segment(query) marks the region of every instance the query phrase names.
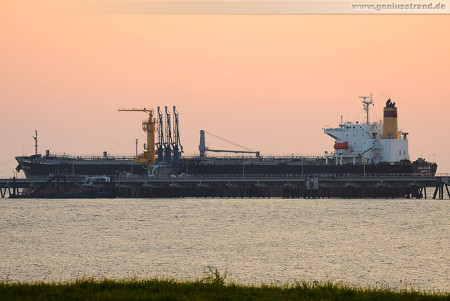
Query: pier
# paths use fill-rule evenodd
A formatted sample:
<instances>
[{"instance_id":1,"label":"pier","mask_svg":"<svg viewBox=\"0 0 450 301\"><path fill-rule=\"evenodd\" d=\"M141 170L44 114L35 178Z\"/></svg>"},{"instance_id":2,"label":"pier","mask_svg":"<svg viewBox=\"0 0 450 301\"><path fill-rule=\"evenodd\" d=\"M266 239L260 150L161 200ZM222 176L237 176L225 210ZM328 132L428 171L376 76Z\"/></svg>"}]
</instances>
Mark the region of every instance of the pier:
<instances>
[{"instance_id":1,"label":"pier","mask_svg":"<svg viewBox=\"0 0 450 301\"><path fill-rule=\"evenodd\" d=\"M41 177L22 179L11 178L7 179L0 179L0 198L101 198L110 197L133 198L269 198L277 197L282 198L396 198L439 199L450 198L449 184L450 180L450 174L440 174L433 176L409 174L325 174L298 176L292 175L221 175L153 177L121 177L111 178L107 177L91 178L89 182L85 176L71 176L62 174L48 177ZM433 192L427 195L427 188Z\"/></svg>"}]
</instances>

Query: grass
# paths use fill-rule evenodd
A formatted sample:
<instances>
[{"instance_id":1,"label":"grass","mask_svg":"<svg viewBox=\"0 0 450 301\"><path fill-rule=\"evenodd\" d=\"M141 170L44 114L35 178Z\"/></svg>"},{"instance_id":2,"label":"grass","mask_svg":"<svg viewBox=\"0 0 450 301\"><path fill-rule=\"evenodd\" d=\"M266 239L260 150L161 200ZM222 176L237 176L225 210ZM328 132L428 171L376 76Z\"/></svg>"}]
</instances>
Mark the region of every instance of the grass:
<instances>
[{"instance_id":1,"label":"grass","mask_svg":"<svg viewBox=\"0 0 450 301\"><path fill-rule=\"evenodd\" d=\"M411 290L396 291L388 289L372 288L353 288L341 284L312 282L303 282L290 285L262 285L258 286L246 285L225 282L226 274L222 275L215 269L210 269L208 275L204 279L193 281L184 281L153 279L143 280L134 279L118 280L83 278L70 282L47 283L43 282L25 283L0 282L0 300L450 300L449 294L419 292Z\"/></svg>"}]
</instances>

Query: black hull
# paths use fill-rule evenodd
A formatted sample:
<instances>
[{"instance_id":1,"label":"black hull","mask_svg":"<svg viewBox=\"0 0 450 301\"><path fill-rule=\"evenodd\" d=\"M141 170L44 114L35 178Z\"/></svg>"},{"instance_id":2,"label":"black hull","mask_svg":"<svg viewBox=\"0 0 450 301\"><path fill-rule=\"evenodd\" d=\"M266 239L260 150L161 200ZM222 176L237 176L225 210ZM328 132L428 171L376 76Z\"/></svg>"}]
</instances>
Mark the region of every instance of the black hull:
<instances>
[{"instance_id":1,"label":"black hull","mask_svg":"<svg viewBox=\"0 0 450 301\"><path fill-rule=\"evenodd\" d=\"M339 165L285 165L282 164L278 165L200 165L188 166L188 170L184 167L183 172L191 174L205 174L238 175L301 175L324 174L357 174L372 173L381 174L385 173L394 174L408 174L415 173L416 168L412 165Z\"/></svg>"},{"instance_id":2,"label":"black hull","mask_svg":"<svg viewBox=\"0 0 450 301\"><path fill-rule=\"evenodd\" d=\"M21 165L26 177L50 176L52 175L63 174L77 176L91 176L96 175L119 176L123 173L143 175L147 174L147 171L134 162L126 164L94 164L96 163L88 164L50 164L23 162Z\"/></svg>"},{"instance_id":3,"label":"black hull","mask_svg":"<svg viewBox=\"0 0 450 301\"><path fill-rule=\"evenodd\" d=\"M269 175L295 175L300 176L318 174L412 174L430 175L433 176L436 172L437 164L418 160L412 163L396 164L361 165L346 164L344 165L331 165L308 163L302 164L275 160L261 163L255 160L251 160L241 163L235 159L230 160L222 159L218 159L211 164L211 161L206 162L202 159L180 159L180 165L170 169L176 174L193 175L244 175L248 176ZM131 159L123 160L79 160L75 159L68 161L40 158L35 159L31 157L16 157L19 163L18 170L23 170L27 178L41 176L48 176L58 174L63 174L75 176L83 176L104 175L114 177L120 177L134 175L141 176L146 175L150 172L143 168ZM161 166L158 170L170 170Z\"/></svg>"}]
</instances>

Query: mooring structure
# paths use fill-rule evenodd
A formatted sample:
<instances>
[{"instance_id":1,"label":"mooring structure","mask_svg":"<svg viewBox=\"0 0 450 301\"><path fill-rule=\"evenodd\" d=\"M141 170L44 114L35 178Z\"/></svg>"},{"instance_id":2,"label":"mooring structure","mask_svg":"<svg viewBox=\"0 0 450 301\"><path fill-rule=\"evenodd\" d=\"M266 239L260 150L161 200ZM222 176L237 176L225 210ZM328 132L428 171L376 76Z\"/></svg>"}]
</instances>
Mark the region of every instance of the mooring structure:
<instances>
[{"instance_id":1,"label":"mooring structure","mask_svg":"<svg viewBox=\"0 0 450 301\"><path fill-rule=\"evenodd\" d=\"M7 179L0 179L0 194L2 198L8 197L15 198L77 198L110 197L133 198L181 198L185 197L202 198L329 198L426 198L439 199L450 198L449 184L450 180L450 174L439 174L435 176L414 175L374 174L326 174L302 176L286 175L211 175L152 177L87 177L79 176L75 177L63 174L46 177L42 177L22 179L13 178Z\"/></svg>"}]
</instances>

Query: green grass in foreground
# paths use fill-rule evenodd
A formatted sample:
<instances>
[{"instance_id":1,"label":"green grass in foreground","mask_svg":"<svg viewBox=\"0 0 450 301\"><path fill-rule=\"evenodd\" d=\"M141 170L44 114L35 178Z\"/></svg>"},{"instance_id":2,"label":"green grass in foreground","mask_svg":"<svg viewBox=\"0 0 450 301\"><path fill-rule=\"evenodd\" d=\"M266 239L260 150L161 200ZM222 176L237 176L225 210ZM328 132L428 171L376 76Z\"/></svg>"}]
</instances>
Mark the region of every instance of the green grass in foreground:
<instances>
[{"instance_id":1,"label":"green grass in foreground","mask_svg":"<svg viewBox=\"0 0 450 301\"><path fill-rule=\"evenodd\" d=\"M286 285L282 286L272 285L250 286L207 281L178 282L174 280L108 280L80 279L67 283L10 283L0 282L0 300L350 300L450 300L450 296L446 294L438 294L409 291L402 291L398 292L386 289L372 289L352 288L341 285L329 283L300 283L293 285Z\"/></svg>"}]
</instances>

